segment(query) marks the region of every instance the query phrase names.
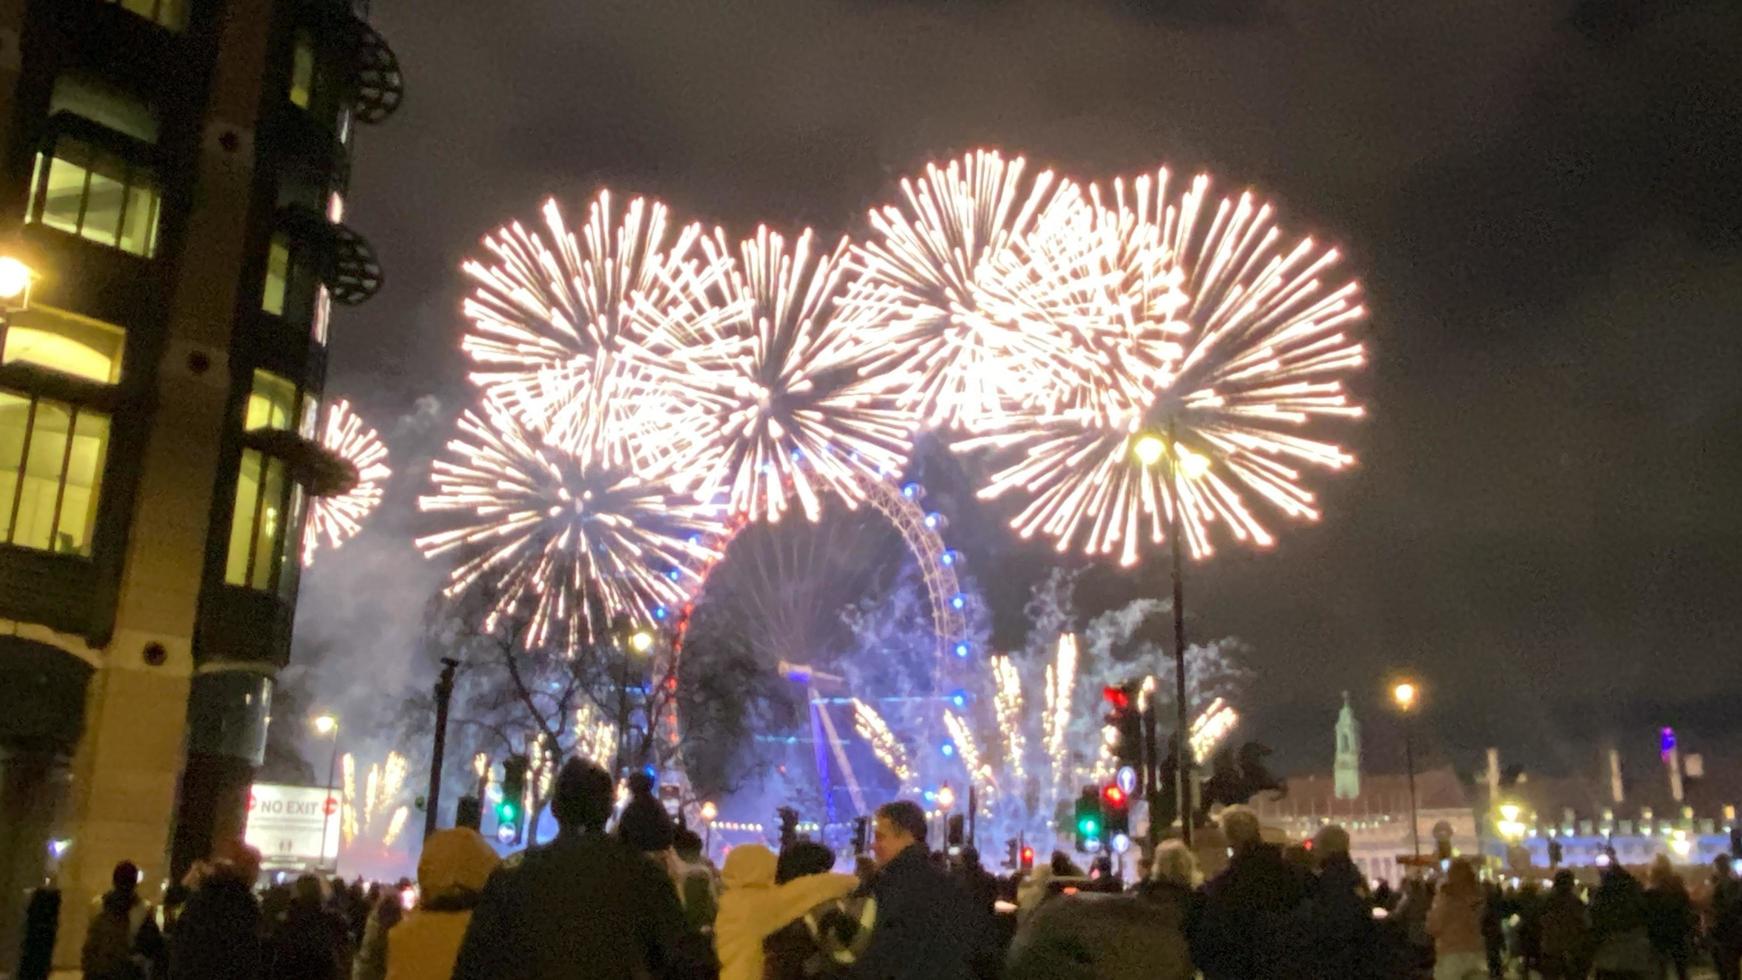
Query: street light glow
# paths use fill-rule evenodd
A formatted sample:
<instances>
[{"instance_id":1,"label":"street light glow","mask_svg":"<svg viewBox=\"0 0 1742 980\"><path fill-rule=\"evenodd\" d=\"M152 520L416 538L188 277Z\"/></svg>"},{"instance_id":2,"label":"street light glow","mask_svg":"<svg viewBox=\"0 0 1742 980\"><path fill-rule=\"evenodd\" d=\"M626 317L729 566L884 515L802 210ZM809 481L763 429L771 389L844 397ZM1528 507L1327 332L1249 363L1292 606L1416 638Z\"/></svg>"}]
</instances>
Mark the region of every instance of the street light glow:
<instances>
[{"instance_id":1,"label":"street light glow","mask_svg":"<svg viewBox=\"0 0 1742 980\"><path fill-rule=\"evenodd\" d=\"M323 736L332 734L337 731L339 724L338 719L333 715L329 713L320 715L313 719L312 724L317 733Z\"/></svg>"},{"instance_id":2,"label":"street light glow","mask_svg":"<svg viewBox=\"0 0 1742 980\"><path fill-rule=\"evenodd\" d=\"M717 818L717 806L711 801L707 801L702 804L700 808L700 818L705 823L711 823Z\"/></svg>"},{"instance_id":3,"label":"street light glow","mask_svg":"<svg viewBox=\"0 0 1742 980\"><path fill-rule=\"evenodd\" d=\"M10 256L0 257L0 299L13 300L20 298L27 292L35 276L34 270L17 258Z\"/></svg>"},{"instance_id":4,"label":"street light glow","mask_svg":"<svg viewBox=\"0 0 1742 980\"><path fill-rule=\"evenodd\" d=\"M936 794L936 801L941 810L948 811L953 808L955 800L955 793L947 782L939 788Z\"/></svg>"},{"instance_id":5,"label":"street light glow","mask_svg":"<svg viewBox=\"0 0 1742 980\"><path fill-rule=\"evenodd\" d=\"M642 628L632 633L629 638L629 646L632 651L639 654L643 654L649 651L654 643L654 635L649 631Z\"/></svg>"},{"instance_id":6,"label":"street light glow","mask_svg":"<svg viewBox=\"0 0 1742 980\"><path fill-rule=\"evenodd\" d=\"M1414 683L1406 681L1397 684L1393 690L1393 699L1400 709L1407 711L1414 707L1418 694L1418 689Z\"/></svg>"}]
</instances>

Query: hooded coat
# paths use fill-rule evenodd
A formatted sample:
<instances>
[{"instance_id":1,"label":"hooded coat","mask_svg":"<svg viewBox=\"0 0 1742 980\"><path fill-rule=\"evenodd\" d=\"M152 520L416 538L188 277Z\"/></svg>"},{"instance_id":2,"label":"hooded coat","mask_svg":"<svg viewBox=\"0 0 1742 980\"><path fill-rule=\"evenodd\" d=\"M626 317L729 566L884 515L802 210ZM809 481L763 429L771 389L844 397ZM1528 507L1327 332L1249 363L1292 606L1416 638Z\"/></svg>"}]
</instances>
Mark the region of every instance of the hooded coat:
<instances>
[{"instance_id":1,"label":"hooded coat","mask_svg":"<svg viewBox=\"0 0 1742 980\"><path fill-rule=\"evenodd\" d=\"M780 885L775 884L777 861L775 854L763 845L751 844L732 848L723 868L724 891L720 899L715 925L716 949L721 962L721 980L761 980L764 968L763 941L806 914L811 908L849 893L859 884L854 876L828 873L801 877Z\"/></svg>"},{"instance_id":2,"label":"hooded coat","mask_svg":"<svg viewBox=\"0 0 1742 980\"><path fill-rule=\"evenodd\" d=\"M477 832L467 827L441 831L426 840L417 868L421 902L388 933L387 980L446 980L451 976L463 937L483 888L501 860Z\"/></svg>"}]
</instances>

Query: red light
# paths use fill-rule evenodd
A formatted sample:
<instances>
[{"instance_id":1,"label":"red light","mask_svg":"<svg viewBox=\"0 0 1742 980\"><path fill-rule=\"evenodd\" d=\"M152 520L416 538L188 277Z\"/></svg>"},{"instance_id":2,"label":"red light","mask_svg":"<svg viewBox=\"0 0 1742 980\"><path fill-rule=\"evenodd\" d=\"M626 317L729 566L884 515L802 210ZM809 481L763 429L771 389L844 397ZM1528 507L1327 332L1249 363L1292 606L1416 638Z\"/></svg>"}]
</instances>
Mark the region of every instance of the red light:
<instances>
[{"instance_id":1,"label":"red light","mask_svg":"<svg viewBox=\"0 0 1742 980\"><path fill-rule=\"evenodd\" d=\"M1110 784L1103 788L1102 794L1104 801L1108 804L1115 807L1123 807L1126 802L1126 793L1116 784Z\"/></svg>"},{"instance_id":2,"label":"red light","mask_svg":"<svg viewBox=\"0 0 1742 980\"><path fill-rule=\"evenodd\" d=\"M1103 690L1103 696L1116 710L1123 711L1129 707L1129 698L1127 693L1123 688L1116 686L1106 686Z\"/></svg>"},{"instance_id":3,"label":"red light","mask_svg":"<svg viewBox=\"0 0 1742 980\"><path fill-rule=\"evenodd\" d=\"M1034 859L1034 851L1032 847L1022 847L1021 852L1020 859L1025 867L1032 866Z\"/></svg>"}]
</instances>

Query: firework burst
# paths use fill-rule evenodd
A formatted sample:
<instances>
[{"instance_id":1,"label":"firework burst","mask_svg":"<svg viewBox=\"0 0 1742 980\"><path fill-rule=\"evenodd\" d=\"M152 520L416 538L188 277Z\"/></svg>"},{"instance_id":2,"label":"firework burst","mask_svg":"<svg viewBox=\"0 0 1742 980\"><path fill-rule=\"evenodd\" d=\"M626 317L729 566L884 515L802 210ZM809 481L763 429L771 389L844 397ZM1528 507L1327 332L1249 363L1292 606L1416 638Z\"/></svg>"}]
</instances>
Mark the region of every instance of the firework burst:
<instances>
[{"instance_id":1,"label":"firework burst","mask_svg":"<svg viewBox=\"0 0 1742 980\"><path fill-rule=\"evenodd\" d=\"M1340 377L1365 363L1365 351L1347 332L1364 313L1357 283L1329 284L1340 254L1307 238L1287 246L1269 207L1250 194L1213 203L1208 177L1197 177L1178 199L1170 198L1166 171L1092 194L1102 240L1123 241L1122 253L1152 265L1112 293L1127 297L1157 293L1141 315L1123 314L1141 336L1164 337L1178 349L1153 347L1150 356L1111 359L1112 374L1082 376L1082 394L1054 405L1021 405L1003 414L997 431L960 440L959 449L991 448L1007 457L980 496L1019 492L1025 503L1011 524L1024 538L1040 533L1055 540L1061 552L1080 544L1091 554L1118 553L1122 565L1135 563L1142 539L1159 543L1177 506L1184 540L1194 557L1212 553L1211 525L1221 523L1235 539L1267 547L1274 539L1247 502L1251 493L1292 519L1316 519L1316 499L1301 483L1303 465L1340 469L1354 461L1342 448L1299 431L1315 419L1360 417ZM1162 253L1177 271L1157 274Z\"/></svg>"},{"instance_id":2,"label":"firework burst","mask_svg":"<svg viewBox=\"0 0 1742 980\"><path fill-rule=\"evenodd\" d=\"M909 753L879 713L868 704L856 698L853 701L855 730L871 747L875 756L897 779L903 788L913 785L917 778Z\"/></svg>"},{"instance_id":3,"label":"firework burst","mask_svg":"<svg viewBox=\"0 0 1742 980\"><path fill-rule=\"evenodd\" d=\"M752 520L778 520L795 502L809 521L819 519L822 495L831 490L853 507L863 496L860 483L867 475L898 471L905 460L910 422L872 390L843 321L835 316L845 276L848 244L844 238L830 253L818 250L808 229L791 242L763 227L754 237L741 243L725 283L726 297L713 308L734 311L719 336L708 338L688 360L691 391L675 402L678 414L668 427L672 437L668 463L675 486L705 501L724 494L733 512ZM719 319L684 303L667 314L706 328ZM710 255L731 253L719 232L703 248Z\"/></svg>"},{"instance_id":4,"label":"firework burst","mask_svg":"<svg viewBox=\"0 0 1742 980\"><path fill-rule=\"evenodd\" d=\"M1024 700L1019 671L1009 656L997 656L990 660L993 672L996 720L1004 741L1004 758L1015 785L1021 785L1026 781L1025 758L1027 749L1023 728L1023 708Z\"/></svg>"},{"instance_id":5,"label":"firework burst","mask_svg":"<svg viewBox=\"0 0 1742 980\"><path fill-rule=\"evenodd\" d=\"M1046 694L1043 721L1043 743L1056 783L1067 773L1068 753L1067 741L1073 708L1079 650L1076 635L1068 633L1060 636L1054 663L1047 667L1045 679Z\"/></svg>"},{"instance_id":6,"label":"firework burst","mask_svg":"<svg viewBox=\"0 0 1742 980\"><path fill-rule=\"evenodd\" d=\"M387 450L375 430L362 421L346 400L340 399L329 407L322 437L323 445L358 467L359 481L349 492L331 497L315 497L310 502L302 543L302 560L305 567L310 564L322 546L336 550L357 533L362 523L380 504L387 479L391 476Z\"/></svg>"},{"instance_id":7,"label":"firework burst","mask_svg":"<svg viewBox=\"0 0 1742 980\"><path fill-rule=\"evenodd\" d=\"M452 518L452 528L417 539L417 545L430 557L452 554L458 558L445 591L450 597L487 582L494 610L485 628L524 608L528 611L526 646L560 643L571 650L594 635L593 599L608 620L621 612L641 622L652 622L657 606L681 604L699 584L706 565L719 557L712 544L717 508L680 498L661 485L594 464L546 443L506 411L487 399L479 411L462 416L459 434L433 466L434 491L420 499L422 509Z\"/></svg>"},{"instance_id":8,"label":"firework burst","mask_svg":"<svg viewBox=\"0 0 1742 980\"><path fill-rule=\"evenodd\" d=\"M490 259L466 261L462 269L475 288L462 307L472 326L461 345L475 366L471 379L524 423L580 457L600 460L605 466L640 471L657 462L644 449L661 443L655 436L667 424L666 395L689 387L685 368L704 356L703 338L719 335L720 326L736 311L709 298L728 267L727 257L698 247L704 236L698 224L675 229L664 204L635 197L616 216L609 191L595 197L580 235L571 230L555 200L542 206L543 234L513 222L482 240Z\"/></svg>"},{"instance_id":9,"label":"firework burst","mask_svg":"<svg viewBox=\"0 0 1742 980\"><path fill-rule=\"evenodd\" d=\"M370 765L365 775L363 793L357 794L357 762L350 752L342 757L344 797L341 824L346 844L351 845L361 838L377 838L383 847L391 847L401 834L409 816L409 809L400 802L408 769L406 759L397 752L390 752L382 764Z\"/></svg>"},{"instance_id":10,"label":"firework burst","mask_svg":"<svg viewBox=\"0 0 1742 980\"><path fill-rule=\"evenodd\" d=\"M872 237L852 251L858 274L842 309L866 358L865 373L922 424L977 429L1012 405L1035 399L1049 401L1062 365L1076 364L1074 337L1060 325L1071 323L1076 293L1026 269L1024 241L1037 236L1061 243L1044 251L1059 268L1078 268L1081 259L1070 256L1068 243L1083 240L1072 230L1089 215L1078 187L1044 170L1029 180L1022 157L1007 160L995 151L978 151L941 166L929 164L923 177L901 182L902 203L871 211Z\"/></svg>"}]
</instances>

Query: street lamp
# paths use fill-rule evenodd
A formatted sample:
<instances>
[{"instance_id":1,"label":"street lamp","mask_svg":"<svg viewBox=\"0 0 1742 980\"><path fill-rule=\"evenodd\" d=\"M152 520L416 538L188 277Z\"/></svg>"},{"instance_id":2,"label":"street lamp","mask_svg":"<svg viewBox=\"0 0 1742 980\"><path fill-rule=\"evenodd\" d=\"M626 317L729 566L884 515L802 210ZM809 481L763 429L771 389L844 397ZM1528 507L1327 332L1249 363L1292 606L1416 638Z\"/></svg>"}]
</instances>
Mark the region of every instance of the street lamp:
<instances>
[{"instance_id":1,"label":"street lamp","mask_svg":"<svg viewBox=\"0 0 1742 980\"><path fill-rule=\"evenodd\" d=\"M321 856L326 857L326 849L328 828L338 823L341 816L342 805L334 800L338 743L339 719L331 713L324 713L312 719L312 726L318 735L331 738L332 744L326 788L326 800L323 809L324 817ZM335 841L333 870L337 871L338 842ZM332 812L326 812L327 807L333 807Z\"/></svg>"},{"instance_id":2,"label":"street lamp","mask_svg":"<svg viewBox=\"0 0 1742 980\"><path fill-rule=\"evenodd\" d=\"M0 302L3 302L8 310L18 310L27 309L29 305L29 293L32 285L37 276L31 267L16 257L10 256L0 256Z\"/></svg>"},{"instance_id":3,"label":"street lamp","mask_svg":"<svg viewBox=\"0 0 1742 980\"><path fill-rule=\"evenodd\" d=\"M618 643L622 651L619 690L619 701L617 721L617 747L614 773L621 778L625 765L626 742L629 719L629 678L631 667L631 654L644 655L653 649L656 638L653 632L644 627L630 628L626 617L620 617L617 624Z\"/></svg>"},{"instance_id":4,"label":"street lamp","mask_svg":"<svg viewBox=\"0 0 1742 980\"><path fill-rule=\"evenodd\" d=\"M1414 858L1420 859L1419 829L1412 732L1411 715L1418 701L1420 691L1416 684L1408 680L1397 683L1392 689L1392 698L1403 718L1405 749L1410 805L1412 852Z\"/></svg>"},{"instance_id":5,"label":"street lamp","mask_svg":"<svg viewBox=\"0 0 1742 980\"><path fill-rule=\"evenodd\" d=\"M704 825L705 836L703 853L705 857L711 858L711 827L717 816L717 806L711 801L706 801L700 806L699 815Z\"/></svg>"},{"instance_id":6,"label":"street lamp","mask_svg":"<svg viewBox=\"0 0 1742 980\"><path fill-rule=\"evenodd\" d=\"M1133 440L1132 454L1143 467L1152 468L1170 458L1166 471L1171 501L1168 540L1170 556L1173 616L1174 662L1176 678L1176 807L1180 821L1182 842L1190 849L1192 842L1191 758L1189 744L1189 720L1185 658L1186 642L1183 607L1183 549L1181 545L1181 507L1178 484L1182 478L1189 481L1202 477L1209 470L1209 459L1182 446L1177 440L1170 425L1167 439L1155 433L1146 433ZM1159 767L1153 758L1150 765Z\"/></svg>"}]
</instances>

